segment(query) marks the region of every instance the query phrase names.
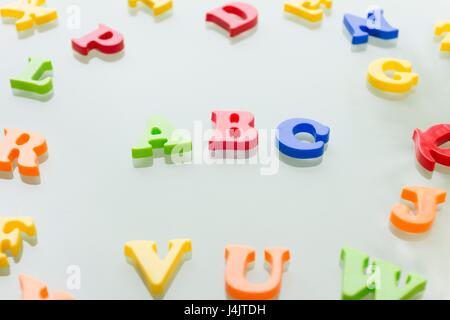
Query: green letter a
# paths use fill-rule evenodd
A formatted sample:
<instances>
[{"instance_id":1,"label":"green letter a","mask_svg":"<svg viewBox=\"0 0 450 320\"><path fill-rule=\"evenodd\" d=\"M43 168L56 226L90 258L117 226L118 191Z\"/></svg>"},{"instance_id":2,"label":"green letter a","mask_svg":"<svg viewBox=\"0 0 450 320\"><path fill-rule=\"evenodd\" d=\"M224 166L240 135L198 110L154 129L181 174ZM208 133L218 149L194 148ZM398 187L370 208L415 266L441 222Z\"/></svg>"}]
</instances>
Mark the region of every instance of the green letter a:
<instances>
[{"instance_id":1,"label":"green letter a","mask_svg":"<svg viewBox=\"0 0 450 320\"><path fill-rule=\"evenodd\" d=\"M147 121L146 132L140 140L137 145L132 148L132 156L134 159L149 158L153 156L153 149L163 149L165 155L182 154L191 151L192 147L191 139L181 132L176 130L167 120L162 117L154 116Z\"/></svg>"}]
</instances>

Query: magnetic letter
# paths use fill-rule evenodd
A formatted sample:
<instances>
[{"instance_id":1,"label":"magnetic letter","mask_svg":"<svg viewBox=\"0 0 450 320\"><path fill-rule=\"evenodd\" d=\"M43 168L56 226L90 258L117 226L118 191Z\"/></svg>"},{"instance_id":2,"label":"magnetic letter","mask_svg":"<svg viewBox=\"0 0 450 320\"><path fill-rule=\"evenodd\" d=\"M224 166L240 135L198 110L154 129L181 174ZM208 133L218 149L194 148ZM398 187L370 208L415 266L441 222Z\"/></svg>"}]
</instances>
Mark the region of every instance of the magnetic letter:
<instances>
[{"instance_id":1,"label":"magnetic letter","mask_svg":"<svg viewBox=\"0 0 450 320\"><path fill-rule=\"evenodd\" d=\"M26 234L30 237L36 236L36 229L33 218L29 217L7 218L0 217L0 268L5 268L9 267L8 257L5 252L10 252L12 257L17 257L22 249L22 233Z\"/></svg>"},{"instance_id":2,"label":"magnetic letter","mask_svg":"<svg viewBox=\"0 0 450 320\"><path fill-rule=\"evenodd\" d=\"M324 153L325 145L329 140L330 128L310 119L294 118L283 121L277 128L276 144L280 152L285 155L293 158L302 159L309 159L321 157ZM313 143L305 142L297 139L296 135L300 133L308 133L314 137L315 142Z\"/></svg>"},{"instance_id":3,"label":"magnetic letter","mask_svg":"<svg viewBox=\"0 0 450 320\"><path fill-rule=\"evenodd\" d=\"M138 2L140 1L142 2L153 11L154 16L158 16L168 11L172 8L173 4L173 0L128 0L128 3L130 7L134 8L136 7Z\"/></svg>"},{"instance_id":4,"label":"magnetic letter","mask_svg":"<svg viewBox=\"0 0 450 320\"><path fill-rule=\"evenodd\" d=\"M13 163L16 158L20 174L24 176L39 176L39 162L38 157L46 153L47 151L47 144L45 139L42 135L18 129L4 129L5 139L0 142L0 171L12 172L14 168Z\"/></svg>"},{"instance_id":5,"label":"magnetic letter","mask_svg":"<svg viewBox=\"0 0 450 320\"><path fill-rule=\"evenodd\" d=\"M50 92L53 88L53 84L52 77L48 76L42 79L43 73L49 72L53 70L52 64L50 60L46 60L34 58L29 57L27 67L16 77L9 80L12 88L14 89L31 92L38 94L46 94Z\"/></svg>"},{"instance_id":6,"label":"magnetic letter","mask_svg":"<svg viewBox=\"0 0 450 320\"><path fill-rule=\"evenodd\" d=\"M169 155L176 153L184 153L192 150L192 142L190 138L186 137L175 129L164 117L152 116L147 122L145 133L136 146L132 148L132 156L134 159L149 158L153 156L153 149L163 148L164 154Z\"/></svg>"},{"instance_id":7,"label":"magnetic letter","mask_svg":"<svg viewBox=\"0 0 450 320\"><path fill-rule=\"evenodd\" d=\"M399 281L402 272L400 268L386 261L375 259L371 264L368 255L358 250L347 248L341 249L341 262L343 266L342 291L342 299L349 300L359 300L365 298L372 292L375 300L405 300L410 299L425 290L427 281L417 274L409 273L406 278L405 284L400 285Z\"/></svg>"},{"instance_id":8,"label":"magnetic letter","mask_svg":"<svg viewBox=\"0 0 450 320\"><path fill-rule=\"evenodd\" d=\"M332 5L332 0L296 0L289 2L285 3L284 10L297 16L303 18L312 22L318 22L322 20L323 15L323 11L322 6L326 7L327 9L331 9Z\"/></svg>"},{"instance_id":9,"label":"magnetic letter","mask_svg":"<svg viewBox=\"0 0 450 320\"><path fill-rule=\"evenodd\" d=\"M450 149L439 147L450 140L450 124L437 124L429 128L424 132L416 128L413 134L413 139L415 143L415 148L417 161L426 169L429 171L433 171L435 167L436 162L442 165L450 166Z\"/></svg>"},{"instance_id":10,"label":"magnetic letter","mask_svg":"<svg viewBox=\"0 0 450 320\"><path fill-rule=\"evenodd\" d=\"M3 17L8 17L17 18L16 25L16 31L23 31L32 28L34 24L41 25L52 21L57 19L57 12L58 11L41 6L45 4L45 0L18 0L0 8L0 15Z\"/></svg>"},{"instance_id":11,"label":"magnetic letter","mask_svg":"<svg viewBox=\"0 0 450 320\"><path fill-rule=\"evenodd\" d=\"M19 278L22 294L22 299L25 300L74 300L73 296L63 291L56 292L51 294L49 293L47 285L43 282L37 279L30 276L24 274L20 274Z\"/></svg>"},{"instance_id":12,"label":"magnetic letter","mask_svg":"<svg viewBox=\"0 0 450 320\"><path fill-rule=\"evenodd\" d=\"M80 54L86 56L88 55L91 50L95 49L105 54L116 54L124 49L124 39L122 35L118 32L102 24L100 24L98 29L81 38L76 39L72 39L72 48Z\"/></svg>"},{"instance_id":13,"label":"magnetic letter","mask_svg":"<svg viewBox=\"0 0 450 320\"><path fill-rule=\"evenodd\" d=\"M440 36L446 33L446 34L440 44L440 50L443 51L450 51L450 21L440 21L436 23L435 28L435 34L436 36Z\"/></svg>"},{"instance_id":14,"label":"magnetic letter","mask_svg":"<svg viewBox=\"0 0 450 320\"><path fill-rule=\"evenodd\" d=\"M161 260L158 256L156 243L152 241L130 241L125 244L124 253L133 263L134 265L142 275L146 285L151 294L156 297L162 297L168 288L169 283L174 277L176 272L183 261L184 256L192 251L192 244L190 239L175 239L170 241L169 242L169 250L165 258Z\"/></svg>"},{"instance_id":15,"label":"magnetic letter","mask_svg":"<svg viewBox=\"0 0 450 320\"><path fill-rule=\"evenodd\" d=\"M210 11L206 15L206 22L212 22L216 24L229 32L229 37L234 37L256 26L258 19L258 13L255 7L245 3L239 2L234 2Z\"/></svg>"},{"instance_id":16,"label":"magnetic letter","mask_svg":"<svg viewBox=\"0 0 450 320\"><path fill-rule=\"evenodd\" d=\"M390 219L391 223L399 229L411 233L420 233L428 231L431 227L435 219L438 204L445 202L446 196L446 192L440 189L421 187L404 187L400 198L413 202L416 208L416 214L406 205L402 203L396 204L392 209Z\"/></svg>"},{"instance_id":17,"label":"magnetic letter","mask_svg":"<svg viewBox=\"0 0 450 320\"><path fill-rule=\"evenodd\" d=\"M350 34L352 38L352 44L356 45L363 44L368 42L370 36L386 40L394 39L398 37L399 30L391 26L386 20L383 15L383 10L378 8L369 11L366 18L362 18L351 14L344 14L344 24L347 30Z\"/></svg>"},{"instance_id":18,"label":"magnetic letter","mask_svg":"<svg viewBox=\"0 0 450 320\"><path fill-rule=\"evenodd\" d=\"M265 261L270 264L270 278L264 283L251 283L246 278L246 274L248 267L255 259L255 250L248 246L232 245L228 245L225 250L226 267L225 276L225 285L227 293L232 297L236 299L247 300L264 300L271 299L277 296L281 289L284 266L290 259L290 253L289 249L276 247L264 249Z\"/></svg>"},{"instance_id":19,"label":"magnetic letter","mask_svg":"<svg viewBox=\"0 0 450 320\"><path fill-rule=\"evenodd\" d=\"M374 87L380 90L396 93L405 93L412 89L413 86L417 85L419 77L417 73L412 73L412 65L409 61L396 59L382 58L374 61L369 65L367 78L369 83ZM386 71L394 71L393 76L389 77L386 73Z\"/></svg>"},{"instance_id":20,"label":"magnetic letter","mask_svg":"<svg viewBox=\"0 0 450 320\"><path fill-rule=\"evenodd\" d=\"M215 131L209 142L209 150L250 150L256 147L258 143L258 132L254 127L254 116L250 112L240 111L213 111L211 119L215 127Z\"/></svg>"}]
</instances>

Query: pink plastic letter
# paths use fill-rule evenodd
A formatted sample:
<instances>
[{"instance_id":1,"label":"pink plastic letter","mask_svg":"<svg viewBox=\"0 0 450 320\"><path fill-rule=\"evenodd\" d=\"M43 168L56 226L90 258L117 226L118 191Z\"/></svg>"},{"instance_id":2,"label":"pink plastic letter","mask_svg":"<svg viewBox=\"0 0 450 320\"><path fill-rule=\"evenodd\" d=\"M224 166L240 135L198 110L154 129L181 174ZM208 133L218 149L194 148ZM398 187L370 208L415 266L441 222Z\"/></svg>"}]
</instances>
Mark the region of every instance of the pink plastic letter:
<instances>
[{"instance_id":1,"label":"pink plastic letter","mask_svg":"<svg viewBox=\"0 0 450 320\"><path fill-rule=\"evenodd\" d=\"M254 126L254 116L250 112L240 111L232 112L234 111L214 111L212 114L212 121L215 126L215 132L209 142L209 150L249 150L255 148L258 143L258 133Z\"/></svg>"},{"instance_id":2,"label":"pink plastic letter","mask_svg":"<svg viewBox=\"0 0 450 320\"><path fill-rule=\"evenodd\" d=\"M88 55L91 50L95 49L105 54L114 54L119 52L124 49L124 39L122 35L118 32L102 24L100 24L98 29L90 33L83 37L76 39L72 39L72 48L79 53L84 56Z\"/></svg>"},{"instance_id":3,"label":"pink plastic letter","mask_svg":"<svg viewBox=\"0 0 450 320\"><path fill-rule=\"evenodd\" d=\"M255 7L251 5L245 3L239 2L234 2L218 8L208 12L206 16L206 21L215 23L229 32L230 37L233 37L252 28L257 25L258 17L258 13Z\"/></svg>"}]
</instances>

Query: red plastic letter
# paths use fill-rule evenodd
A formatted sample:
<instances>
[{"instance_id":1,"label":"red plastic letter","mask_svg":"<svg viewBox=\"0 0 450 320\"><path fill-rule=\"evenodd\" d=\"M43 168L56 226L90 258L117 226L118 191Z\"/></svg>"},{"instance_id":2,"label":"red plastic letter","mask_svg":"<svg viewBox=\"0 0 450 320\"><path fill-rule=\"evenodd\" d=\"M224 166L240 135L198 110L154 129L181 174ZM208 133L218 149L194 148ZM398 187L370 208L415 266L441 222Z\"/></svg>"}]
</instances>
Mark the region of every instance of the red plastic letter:
<instances>
[{"instance_id":1,"label":"red plastic letter","mask_svg":"<svg viewBox=\"0 0 450 320\"><path fill-rule=\"evenodd\" d=\"M245 112L241 111L237 112L227 111L214 111L212 114L212 121L215 127L215 132L209 143L209 150L249 150L255 148L258 143L258 133L254 126L254 116L249 112Z\"/></svg>"},{"instance_id":2,"label":"red plastic letter","mask_svg":"<svg viewBox=\"0 0 450 320\"><path fill-rule=\"evenodd\" d=\"M0 142L0 171L6 171L13 172L13 162L16 158L20 174L24 176L39 176L38 157L46 153L47 151L47 145L44 137L37 133L32 133L18 129L4 129L5 139Z\"/></svg>"},{"instance_id":3,"label":"red plastic letter","mask_svg":"<svg viewBox=\"0 0 450 320\"><path fill-rule=\"evenodd\" d=\"M208 12L206 16L206 21L215 23L229 32L230 37L233 37L252 28L257 25L258 17L258 13L255 7L245 3L239 2L234 2Z\"/></svg>"},{"instance_id":4,"label":"red plastic letter","mask_svg":"<svg viewBox=\"0 0 450 320\"><path fill-rule=\"evenodd\" d=\"M122 35L118 32L104 25L100 24L98 29L81 38L77 39L72 39L72 48L79 53L84 56L88 55L90 51L94 49L98 50L103 53L108 54L114 54L119 52L124 49L124 39Z\"/></svg>"},{"instance_id":5,"label":"red plastic letter","mask_svg":"<svg viewBox=\"0 0 450 320\"><path fill-rule=\"evenodd\" d=\"M446 166L450 166L450 149L444 148L440 148L440 145L450 141L450 124L438 124L431 127L424 132L418 129L415 129L413 135L413 140L415 141L416 157L419 163L426 169L430 171L434 170L436 162Z\"/></svg>"}]
</instances>

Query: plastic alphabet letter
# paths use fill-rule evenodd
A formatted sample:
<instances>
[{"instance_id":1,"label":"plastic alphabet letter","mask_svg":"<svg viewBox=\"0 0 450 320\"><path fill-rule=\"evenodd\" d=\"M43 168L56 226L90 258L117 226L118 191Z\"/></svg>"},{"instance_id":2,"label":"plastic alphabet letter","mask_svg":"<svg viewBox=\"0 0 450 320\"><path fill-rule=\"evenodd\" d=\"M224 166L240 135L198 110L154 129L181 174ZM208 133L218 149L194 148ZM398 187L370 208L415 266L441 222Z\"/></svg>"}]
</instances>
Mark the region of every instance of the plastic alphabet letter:
<instances>
[{"instance_id":1,"label":"plastic alphabet letter","mask_svg":"<svg viewBox=\"0 0 450 320\"><path fill-rule=\"evenodd\" d=\"M105 54L114 54L118 53L123 50L125 45L123 36L118 32L102 24L100 24L97 30L90 33L83 37L76 39L72 39L72 48L77 52L82 55L87 56L91 50L95 49Z\"/></svg>"},{"instance_id":2,"label":"plastic alphabet letter","mask_svg":"<svg viewBox=\"0 0 450 320\"><path fill-rule=\"evenodd\" d=\"M405 187L402 191L401 197L406 200L413 202L416 208L416 214L406 205L402 203L396 204L392 209L390 219L391 223L399 229L406 232L415 233L422 233L428 231L431 227L435 219L437 211L437 205L446 201L446 192L443 190L433 188L421 187Z\"/></svg>"},{"instance_id":3,"label":"plastic alphabet letter","mask_svg":"<svg viewBox=\"0 0 450 320\"><path fill-rule=\"evenodd\" d=\"M258 145L258 132L254 127L254 117L252 113L243 111L213 111L211 119L215 127L215 131L209 142L209 150L250 150L254 148Z\"/></svg>"},{"instance_id":4,"label":"plastic alphabet letter","mask_svg":"<svg viewBox=\"0 0 450 320\"><path fill-rule=\"evenodd\" d=\"M53 70L52 64L50 60L46 60L34 58L29 57L27 67L16 77L9 80L12 88L14 89L31 92L38 94L46 94L50 92L53 88L53 82L52 77L49 76L42 79L43 73L49 72Z\"/></svg>"},{"instance_id":5,"label":"plastic alphabet letter","mask_svg":"<svg viewBox=\"0 0 450 320\"><path fill-rule=\"evenodd\" d=\"M22 293L22 299L25 300L74 300L73 296L63 291L57 292L51 294L49 293L47 285L41 281L30 276L23 274L19 274L19 280L20 284Z\"/></svg>"},{"instance_id":6,"label":"plastic alphabet letter","mask_svg":"<svg viewBox=\"0 0 450 320\"><path fill-rule=\"evenodd\" d=\"M270 264L270 278L264 283L251 283L246 278L246 274L249 264L253 263L255 259L255 250L248 246L234 245L228 245L225 250L226 267L225 276L225 285L228 295L235 299L248 300L266 300L274 298L278 295L281 289L282 281L282 277L285 265L290 259L290 253L289 249L277 247L264 249L265 261Z\"/></svg>"},{"instance_id":7,"label":"plastic alphabet letter","mask_svg":"<svg viewBox=\"0 0 450 320\"><path fill-rule=\"evenodd\" d=\"M284 8L285 11L310 21L311 22L318 22L322 20L323 16L323 9L320 7L323 6L327 8L327 9L331 9L332 5L332 0L295 0L290 2L286 2Z\"/></svg>"},{"instance_id":8,"label":"plastic alphabet letter","mask_svg":"<svg viewBox=\"0 0 450 320\"><path fill-rule=\"evenodd\" d=\"M169 249L165 258L161 260L158 256L156 243L152 241L130 241L125 244L124 255L130 259L141 274L150 293L154 296L159 298L163 296L180 265L181 265L186 254L190 254L192 250L192 244L190 239L175 239L169 241Z\"/></svg>"},{"instance_id":9,"label":"plastic alphabet letter","mask_svg":"<svg viewBox=\"0 0 450 320\"><path fill-rule=\"evenodd\" d=\"M419 77L417 73L412 73L412 65L409 61L389 58L380 58L370 63L368 70L368 82L374 87L380 90L396 93L404 93L412 89L413 86L417 85ZM386 71L394 71L393 76L389 77L386 73Z\"/></svg>"},{"instance_id":10,"label":"plastic alphabet letter","mask_svg":"<svg viewBox=\"0 0 450 320\"><path fill-rule=\"evenodd\" d=\"M366 18L362 18L351 14L345 14L343 22L347 30L351 36L353 45L366 44L369 40L369 36L385 40L389 40L397 38L399 33L398 29L391 26L386 20L383 15L383 9L377 8L369 11Z\"/></svg>"},{"instance_id":11,"label":"plastic alphabet letter","mask_svg":"<svg viewBox=\"0 0 450 320\"><path fill-rule=\"evenodd\" d=\"M417 161L426 169L429 171L433 171L435 167L436 162L445 166L450 166L450 149L446 148L439 148L443 144L450 141L450 124L437 124L429 128L424 132L416 128L413 134L413 139L415 143L415 149Z\"/></svg>"},{"instance_id":12,"label":"plastic alphabet letter","mask_svg":"<svg viewBox=\"0 0 450 320\"><path fill-rule=\"evenodd\" d=\"M153 149L163 148L164 154L169 155L176 153L181 153L190 152L192 149L192 142L190 138L186 137L175 129L165 118L157 116L152 116L147 122L145 135L140 140L137 145L132 148L132 158L137 159L153 157Z\"/></svg>"},{"instance_id":13,"label":"plastic alphabet letter","mask_svg":"<svg viewBox=\"0 0 450 320\"><path fill-rule=\"evenodd\" d=\"M17 18L16 25L16 31L23 31L32 28L35 24L40 25L45 24L57 19L57 12L58 11L41 6L45 4L45 0L16 0L16 1L6 5L0 8L0 15L3 17L8 17Z\"/></svg>"},{"instance_id":14,"label":"plastic alphabet letter","mask_svg":"<svg viewBox=\"0 0 450 320\"><path fill-rule=\"evenodd\" d=\"M22 233L26 234L30 237L36 236L36 229L33 218L29 217L25 217L11 218L0 217L0 268L5 268L9 267L8 257L5 253L9 251L13 257L17 257L21 251L23 238L22 237Z\"/></svg>"},{"instance_id":15,"label":"plastic alphabet letter","mask_svg":"<svg viewBox=\"0 0 450 320\"><path fill-rule=\"evenodd\" d=\"M153 11L154 16L158 16L170 10L173 6L173 1L171 0L128 0L129 7L136 8L138 2L140 1L142 2Z\"/></svg>"},{"instance_id":16,"label":"plastic alphabet letter","mask_svg":"<svg viewBox=\"0 0 450 320\"><path fill-rule=\"evenodd\" d=\"M402 272L400 268L386 261L376 259L370 264L369 256L362 252L351 248L343 248L341 251L341 262L343 266L342 291L342 299L349 300L359 300L364 298L373 292L375 300L406 300L414 297L425 290L427 281L417 274L409 273L404 284L398 285Z\"/></svg>"},{"instance_id":17,"label":"plastic alphabet letter","mask_svg":"<svg viewBox=\"0 0 450 320\"><path fill-rule=\"evenodd\" d=\"M440 21L436 23L435 28L435 34L436 36L440 36L446 33L446 34L440 44L440 50L443 51L450 51L450 21Z\"/></svg>"},{"instance_id":18,"label":"plastic alphabet letter","mask_svg":"<svg viewBox=\"0 0 450 320\"><path fill-rule=\"evenodd\" d=\"M258 13L255 7L252 6L252 5L240 2L234 2L208 12L206 16L206 22L212 22L216 24L229 32L229 37L234 37L256 26L258 19Z\"/></svg>"},{"instance_id":19,"label":"plastic alphabet letter","mask_svg":"<svg viewBox=\"0 0 450 320\"><path fill-rule=\"evenodd\" d=\"M14 168L13 162L17 159L17 164L19 169L19 173L24 176L39 176L39 161L38 157L46 153L47 151L47 144L45 138L38 133L33 133L18 129L4 129L5 139L0 141L0 171L12 172Z\"/></svg>"},{"instance_id":20,"label":"plastic alphabet letter","mask_svg":"<svg viewBox=\"0 0 450 320\"><path fill-rule=\"evenodd\" d=\"M329 140L330 128L310 119L297 118L293 118L284 121L277 127L276 144L280 152L285 155L293 158L302 159L309 159L321 157L324 153L325 145ZM310 133L314 138L316 142L312 143L299 140L296 135L300 133Z\"/></svg>"}]
</instances>

